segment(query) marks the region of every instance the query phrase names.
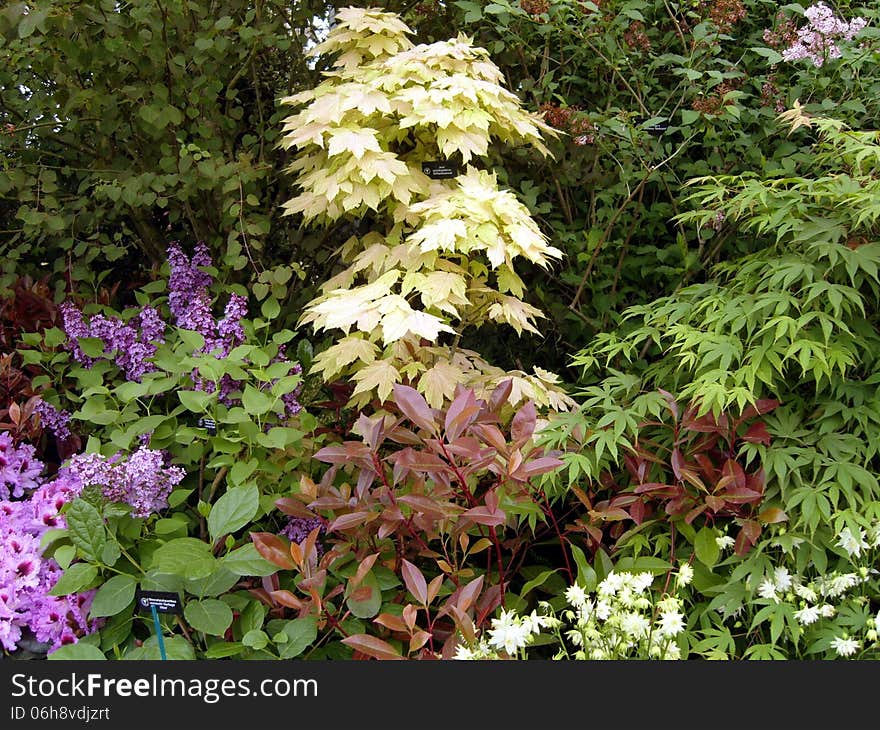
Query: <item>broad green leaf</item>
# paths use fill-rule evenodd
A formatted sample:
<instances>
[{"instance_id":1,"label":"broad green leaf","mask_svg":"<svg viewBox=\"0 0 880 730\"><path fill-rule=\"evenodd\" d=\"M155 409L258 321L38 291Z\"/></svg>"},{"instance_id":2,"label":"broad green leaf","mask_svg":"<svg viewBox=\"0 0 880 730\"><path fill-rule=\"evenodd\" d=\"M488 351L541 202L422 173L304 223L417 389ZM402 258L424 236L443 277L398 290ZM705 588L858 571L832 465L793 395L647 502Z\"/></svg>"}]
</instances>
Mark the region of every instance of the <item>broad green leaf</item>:
<instances>
[{"instance_id":1,"label":"broad green leaf","mask_svg":"<svg viewBox=\"0 0 880 730\"><path fill-rule=\"evenodd\" d=\"M287 621L282 631L288 637L288 641L278 645L280 657L284 659L291 659L298 656L317 639L317 620L313 615Z\"/></svg>"},{"instance_id":2,"label":"broad green leaf","mask_svg":"<svg viewBox=\"0 0 880 730\"><path fill-rule=\"evenodd\" d=\"M106 531L101 514L93 505L80 498L74 500L65 514L69 535L83 557L93 563L100 563L103 548L107 541Z\"/></svg>"},{"instance_id":3,"label":"broad green leaf","mask_svg":"<svg viewBox=\"0 0 880 730\"><path fill-rule=\"evenodd\" d=\"M214 503L208 516L207 525L213 541L224 535L233 533L243 527L254 518L259 508L259 491L255 485L231 488Z\"/></svg>"},{"instance_id":4,"label":"broad green leaf","mask_svg":"<svg viewBox=\"0 0 880 730\"><path fill-rule=\"evenodd\" d=\"M718 561L720 557L720 549L716 541L717 532L714 528L704 527L697 534L694 543L695 554L698 560L708 567L713 567Z\"/></svg>"},{"instance_id":5,"label":"broad green leaf","mask_svg":"<svg viewBox=\"0 0 880 730\"><path fill-rule=\"evenodd\" d=\"M52 660L105 660L106 658L99 648L90 644L78 642L77 643L65 645L47 655L47 659Z\"/></svg>"},{"instance_id":6,"label":"broad green leaf","mask_svg":"<svg viewBox=\"0 0 880 730\"><path fill-rule=\"evenodd\" d=\"M233 616L231 608L222 601L214 599L204 599L206 600L188 602L184 611L184 617L191 627L204 633L219 636L223 635L232 622Z\"/></svg>"},{"instance_id":7,"label":"broad green leaf","mask_svg":"<svg viewBox=\"0 0 880 730\"><path fill-rule=\"evenodd\" d=\"M195 538L186 537L174 539L160 546L154 553L151 568L160 573L167 573L185 578L195 579L208 577L216 568L217 561L212 554L210 545Z\"/></svg>"},{"instance_id":8,"label":"broad green leaf","mask_svg":"<svg viewBox=\"0 0 880 730\"><path fill-rule=\"evenodd\" d=\"M92 582L98 576L98 571L95 566L87 563L74 563L67 568L49 592L49 595L56 596L61 596L80 591L90 587Z\"/></svg>"},{"instance_id":9,"label":"broad green leaf","mask_svg":"<svg viewBox=\"0 0 880 730\"><path fill-rule=\"evenodd\" d=\"M255 576L259 577L271 575L279 569L261 556L252 542L232 551L221 559L221 564L228 570L238 576Z\"/></svg>"},{"instance_id":10,"label":"broad green leaf","mask_svg":"<svg viewBox=\"0 0 880 730\"><path fill-rule=\"evenodd\" d=\"M133 577L126 575L116 575L100 587L93 599L90 611L91 618L114 616L131 604L134 598L137 583Z\"/></svg>"}]
</instances>

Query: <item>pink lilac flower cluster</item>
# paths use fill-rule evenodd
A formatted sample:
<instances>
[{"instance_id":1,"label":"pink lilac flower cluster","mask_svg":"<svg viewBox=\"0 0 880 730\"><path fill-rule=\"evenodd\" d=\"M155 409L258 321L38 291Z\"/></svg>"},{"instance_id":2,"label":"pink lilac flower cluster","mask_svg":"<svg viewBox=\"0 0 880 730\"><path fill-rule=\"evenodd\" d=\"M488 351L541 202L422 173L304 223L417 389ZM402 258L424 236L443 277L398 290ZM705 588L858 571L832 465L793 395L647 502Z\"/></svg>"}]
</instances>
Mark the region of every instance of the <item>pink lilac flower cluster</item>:
<instances>
[{"instance_id":1,"label":"pink lilac flower cluster","mask_svg":"<svg viewBox=\"0 0 880 730\"><path fill-rule=\"evenodd\" d=\"M78 338L90 337L100 339L104 345L104 359L112 358L119 367L123 369L128 380L139 382L143 375L156 369L148 359L156 354L156 344L164 341L165 324L157 311L151 307L144 307L140 313L127 323L117 317L93 316L86 325L82 313L70 300L60 304L64 331L68 337L67 346L77 361L91 368L96 359L86 355L78 343Z\"/></svg>"},{"instance_id":2,"label":"pink lilac flower cluster","mask_svg":"<svg viewBox=\"0 0 880 730\"><path fill-rule=\"evenodd\" d=\"M809 25L797 30L796 38L790 46L782 51L783 60L790 61L808 59L817 67L821 67L826 60L841 57L842 53L837 41L851 41L866 27L867 21L863 18L855 18L849 23L835 16L833 10L823 2L819 2L804 11Z\"/></svg>"},{"instance_id":3,"label":"pink lilac flower cluster","mask_svg":"<svg viewBox=\"0 0 880 730\"><path fill-rule=\"evenodd\" d=\"M71 438L71 433L69 428L70 422L70 414L66 411L58 409L51 404L41 399L36 404L34 412L40 416L41 425L45 428L53 432L56 438L62 441Z\"/></svg>"},{"instance_id":4,"label":"pink lilac flower cluster","mask_svg":"<svg viewBox=\"0 0 880 730\"><path fill-rule=\"evenodd\" d=\"M109 458L97 453L84 453L71 457L68 468L80 481L82 485L95 485L101 487L103 496L110 501L130 505L131 516L143 518L168 507L168 497L173 488L182 481L187 473L180 466L169 466L167 453L141 446L126 459L119 453Z\"/></svg>"},{"instance_id":5,"label":"pink lilac flower cluster","mask_svg":"<svg viewBox=\"0 0 880 730\"><path fill-rule=\"evenodd\" d=\"M25 444L16 447L9 433L3 432L0 436L0 500L7 500L21 497L26 491L34 489L38 486L38 480L43 469L43 464L35 456L35 450L33 446Z\"/></svg>"},{"instance_id":6,"label":"pink lilac flower cluster","mask_svg":"<svg viewBox=\"0 0 880 730\"><path fill-rule=\"evenodd\" d=\"M78 495L81 487L81 481L63 469L54 480L40 484L27 499L12 501L0 500L0 645L8 651L14 651L26 630L30 631L37 641L48 645L53 650L76 641L81 636L95 631L98 623L87 620L94 590L65 596L49 596L49 592L63 573L56 560L42 556L41 539L47 530L66 526L59 512L63 505ZM18 454L18 459L29 459L26 446L4 450L6 454L24 449L25 455ZM18 487L12 489L13 494L20 494L32 484L28 479Z\"/></svg>"}]
</instances>

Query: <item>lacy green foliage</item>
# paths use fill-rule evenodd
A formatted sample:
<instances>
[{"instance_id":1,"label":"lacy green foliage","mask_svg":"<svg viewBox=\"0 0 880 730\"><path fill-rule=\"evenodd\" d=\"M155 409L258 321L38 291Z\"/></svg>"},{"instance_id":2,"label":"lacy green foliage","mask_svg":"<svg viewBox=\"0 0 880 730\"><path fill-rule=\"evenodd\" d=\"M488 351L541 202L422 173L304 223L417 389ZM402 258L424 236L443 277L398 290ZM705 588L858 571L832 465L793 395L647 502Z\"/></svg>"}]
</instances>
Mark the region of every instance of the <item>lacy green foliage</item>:
<instances>
[{"instance_id":1,"label":"lacy green foliage","mask_svg":"<svg viewBox=\"0 0 880 730\"><path fill-rule=\"evenodd\" d=\"M351 404L365 406L375 394L384 402L396 382L413 382L435 408L451 398L457 382L486 391L504 376L515 378L512 404L531 399L556 409L572 404L547 371L503 373L469 351L457 348L461 330L491 322L511 324L517 332L538 332L534 322L542 312L522 300L526 287L513 268L518 257L544 268L562 252L548 245L539 227L513 193L499 188L495 174L474 167L475 158L487 155L490 141L525 142L546 153L540 134L551 130L539 119L521 109L518 98L500 85L503 75L486 54L463 35L451 41L412 45L407 26L395 15L372 9L347 8L338 13L336 24L315 53L337 53L333 68L318 87L283 100L304 109L285 120L283 145L301 150L290 167L302 191L285 205L287 214L302 214L305 221L334 221L342 216L367 216L377 230L349 240L341 250L346 269L322 285L323 294L309 303L301 321L319 330L341 330L346 335L319 355L313 368L327 379L350 375L356 383ZM422 163L442 158L465 168L451 180L433 180L422 171ZM438 344L443 332L455 336L448 346Z\"/></svg>"},{"instance_id":2,"label":"lacy green foliage","mask_svg":"<svg viewBox=\"0 0 880 730\"><path fill-rule=\"evenodd\" d=\"M323 447L313 458L332 465L317 483L305 476L291 496L276 503L283 512L299 519L319 520L327 525L323 556L316 549L317 529L299 543L261 532L250 535L261 555L280 568L294 572L283 577L285 589L271 594L278 604L318 618L321 625L332 629L350 613L366 622L341 641L366 656L385 659L403 656L430 658L452 654L456 630L472 636L499 604L521 602L507 591L517 576L509 570L534 551L540 534L550 531L557 520L539 491L529 485L531 479L558 468L560 461L532 443L537 420L533 402L522 406L509 422L501 416L513 385L508 380L494 391L489 401L478 399L473 390L461 388L447 409L435 409L411 386L395 385L387 410L371 417L362 414L355 428L361 438ZM522 531L528 523L534 538Z\"/></svg>"},{"instance_id":3,"label":"lacy green foliage","mask_svg":"<svg viewBox=\"0 0 880 730\"><path fill-rule=\"evenodd\" d=\"M251 591L276 570L255 551L245 528L278 530L273 503L288 492L293 473L309 465L307 455L314 447L315 419L303 410L290 418L282 397L295 392L301 381L289 361L278 361L279 347L292 339L295 333L282 328L265 315L242 320L245 340L222 358L202 352L206 340L199 332L169 327L152 360L156 368L134 383L109 357L84 366L58 347L66 338L60 329L50 328L19 354L38 373L32 380L51 400L72 411L71 420L88 439L86 450L107 456L135 450L142 441L168 454L169 462L186 470L186 477L168 496L168 508L146 518L133 518L129 506L110 503L94 490L86 490L65 512L68 529L52 531L47 555L58 556L64 566L76 566L62 585L66 593L99 586L101 616L107 617L97 644L110 658L158 659L156 640L137 645L152 634L151 618L131 620L135 587L179 592L184 602L184 623L163 617L163 629L176 658L237 656L288 659L304 651L316 637L315 620L280 620L268 615L268 608ZM135 292L140 305L157 307L167 317L166 281L160 279ZM114 311L109 307L90 304L85 312L131 319L139 310ZM241 287L212 284L211 299L225 301L230 293L243 294ZM227 406L219 398L226 378L240 382ZM195 389L193 379L196 371L203 390ZM199 421L206 418L215 421L211 429ZM100 342L92 355L104 354Z\"/></svg>"},{"instance_id":4,"label":"lacy green foliage","mask_svg":"<svg viewBox=\"0 0 880 730\"><path fill-rule=\"evenodd\" d=\"M540 364L559 370L567 364L565 352L586 345L595 334L618 325L624 308L649 301L706 277L716 263L738 257L750 249L751 241L726 222L697 229L674 217L682 210L683 182L695 176L743 173L794 175L810 163L811 154L798 137L779 142L773 116L799 97L812 113L835 114L856 128L872 124L878 113L878 9L869 3L841 6L838 13L848 18L863 16L870 22L854 42L841 44L843 55L817 68L807 61L784 63L780 48L769 46L763 33L787 20L799 26L808 3L785 5L754 0L705 0L676 4L661 0L559 0L537 3L502 0L490 4L460 0L454 2L464 27L489 51L530 108L541 111L546 121L566 134L550 145L555 159L541 163L521 158L505 158L506 184L523 194L532 210L552 226L551 243L566 253L561 269L552 276L536 270L529 278L530 290L550 319L542 327L547 340L559 343L559 362L545 361Z\"/></svg>"}]
</instances>

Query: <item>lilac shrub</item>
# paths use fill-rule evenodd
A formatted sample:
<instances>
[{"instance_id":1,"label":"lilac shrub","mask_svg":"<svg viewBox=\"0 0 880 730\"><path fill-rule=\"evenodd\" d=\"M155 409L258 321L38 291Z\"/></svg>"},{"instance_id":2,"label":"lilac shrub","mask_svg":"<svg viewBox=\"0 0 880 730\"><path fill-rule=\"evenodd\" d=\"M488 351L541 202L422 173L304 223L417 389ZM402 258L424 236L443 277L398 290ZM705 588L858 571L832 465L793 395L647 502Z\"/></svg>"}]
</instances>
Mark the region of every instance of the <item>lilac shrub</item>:
<instances>
[{"instance_id":1,"label":"lilac shrub","mask_svg":"<svg viewBox=\"0 0 880 730\"><path fill-rule=\"evenodd\" d=\"M170 270L168 282L168 307L173 323L179 328L197 332L204 338L204 345L194 354L213 355L219 359L226 358L234 347L244 343L246 336L242 322L248 313L247 297L232 292L225 306L222 317L215 318L210 288L215 282L205 269L213 266L209 250L203 242L198 243L189 257L176 241L168 246L167 255ZM69 300L60 305L64 330L68 338L67 347L77 362L90 368L98 359L85 354L78 342L78 338L99 338L104 344L104 359L113 358L128 380L139 382L143 374L157 370L150 360L156 353L157 345L164 342L167 326L157 308L146 306L127 324L117 317L94 316L86 325L81 311ZM202 377L196 368L190 375L194 389L206 392L218 391L218 401L230 407L241 403L233 394L242 389L243 383L226 374L217 382ZM301 388L282 396L287 418L295 415L302 409L298 399ZM303 368L291 363L291 373L300 374ZM282 347L273 362L284 361ZM276 381L271 381L266 387L271 387Z\"/></svg>"},{"instance_id":2,"label":"lilac shrub","mask_svg":"<svg viewBox=\"0 0 880 730\"><path fill-rule=\"evenodd\" d=\"M20 497L27 491L35 489L38 485L37 481L43 469L43 464L35 456L35 447L26 444L16 447L9 433L2 432L0 436L0 500L7 500Z\"/></svg>"},{"instance_id":3,"label":"lilac shrub","mask_svg":"<svg viewBox=\"0 0 880 730\"><path fill-rule=\"evenodd\" d=\"M782 51L783 60L790 61L808 59L817 67L821 67L827 60L841 57L842 53L838 41L852 41L867 25L865 18L856 18L849 22L835 16L833 10L823 2L819 2L805 10L804 14L808 21L808 25L798 29L792 44Z\"/></svg>"},{"instance_id":4,"label":"lilac shrub","mask_svg":"<svg viewBox=\"0 0 880 730\"><path fill-rule=\"evenodd\" d=\"M40 418L41 425L53 433L58 440L63 441L71 438L70 425L70 415L67 411L58 409L48 402L41 399L36 404L34 411Z\"/></svg>"}]
</instances>

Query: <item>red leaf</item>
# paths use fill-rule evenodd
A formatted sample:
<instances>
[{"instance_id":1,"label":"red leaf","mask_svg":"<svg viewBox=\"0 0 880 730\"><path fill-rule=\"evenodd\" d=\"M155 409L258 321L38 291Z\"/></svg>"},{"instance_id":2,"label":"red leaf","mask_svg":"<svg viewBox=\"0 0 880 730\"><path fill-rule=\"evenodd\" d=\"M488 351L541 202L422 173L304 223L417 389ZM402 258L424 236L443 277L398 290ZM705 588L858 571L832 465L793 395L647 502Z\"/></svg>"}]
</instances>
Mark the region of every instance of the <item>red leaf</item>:
<instances>
[{"instance_id":1,"label":"red leaf","mask_svg":"<svg viewBox=\"0 0 880 730\"><path fill-rule=\"evenodd\" d=\"M276 590L269 593L269 594L277 603L287 607L292 608L297 610L301 609L303 605L303 601L295 596L289 590Z\"/></svg>"},{"instance_id":2,"label":"red leaf","mask_svg":"<svg viewBox=\"0 0 880 730\"><path fill-rule=\"evenodd\" d=\"M667 391L659 388L658 391L663 397L666 402L667 406L675 421L678 421L679 417L679 410L678 405L673 395Z\"/></svg>"},{"instance_id":3,"label":"red leaf","mask_svg":"<svg viewBox=\"0 0 880 730\"><path fill-rule=\"evenodd\" d=\"M365 634L356 634L342 639L342 643L369 657L381 660L399 660L403 658L397 650L387 642L372 636Z\"/></svg>"},{"instance_id":4,"label":"red leaf","mask_svg":"<svg viewBox=\"0 0 880 730\"><path fill-rule=\"evenodd\" d=\"M783 522L788 520L787 514L779 508L771 507L760 512L757 516L757 520L763 524L773 524Z\"/></svg>"},{"instance_id":5,"label":"red leaf","mask_svg":"<svg viewBox=\"0 0 880 730\"><path fill-rule=\"evenodd\" d=\"M751 425L740 439L749 443L770 445L771 441L771 436L764 422L756 422Z\"/></svg>"},{"instance_id":6,"label":"red leaf","mask_svg":"<svg viewBox=\"0 0 880 730\"><path fill-rule=\"evenodd\" d=\"M358 459L365 459L369 460L371 453L368 447L361 442L355 441L347 441L340 444L324 447L314 454L315 459L328 463L342 464L354 462Z\"/></svg>"},{"instance_id":7,"label":"red leaf","mask_svg":"<svg viewBox=\"0 0 880 730\"><path fill-rule=\"evenodd\" d=\"M553 471L564 465L563 461L554 457L539 457L523 464L513 473L510 476L514 479L521 481L525 481L537 475Z\"/></svg>"},{"instance_id":8,"label":"red leaf","mask_svg":"<svg viewBox=\"0 0 880 730\"><path fill-rule=\"evenodd\" d=\"M406 586L410 593L423 605L427 605L427 583L422 573L417 566L404 559L401 565L401 571Z\"/></svg>"},{"instance_id":9,"label":"red leaf","mask_svg":"<svg viewBox=\"0 0 880 730\"><path fill-rule=\"evenodd\" d=\"M393 387L395 403L404 415L417 426L437 435L438 429L431 409L422 395L412 387L395 383Z\"/></svg>"},{"instance_id":10,"label":"red leaf","mask_svg":"<svg viewBox=\"0 0 880 730\"><path fill-rule=\"evenodd\" d=\"M682 480L682 473L685 467L685 463L684 458L679 448L675 447L673 450L671 458L671 463L674 474L677 480Z\"/></svg>"},{"instance_id":11,"label":"red leaf","mask_svg":"<svg viewBox=\"0 0 880 730\"><path fill-rule=\"evenodd\" d=\"M397 501L412 507L414 511L425 515L433 519L441 519L449 514L449 508L455 507L448 502L440 503L429 497L422 495L411 494L398 497Z\"/></svg>"},{"instance_id":12,"label":"red leaf","mask_svg":"<svg viewBox=\"0 0 880 730\"><path fill-rule=\"evenodd\" d=\"M350 580L349 583L350 588L355 588L361 583L368 572L369 572L379 556L379 553L374 553L369 555L361 561L355 574Z\"/></svg>"},{"instance_id":13,"label":"red leaf","mask_svg":"<svg viewBox=\"0 0 880 730\"><path fill-rule=\"evenodd\" d=\"M693 520L707 509L708 505L704 503L695 507L689 511L685 517L685 522L690 525L693 521Z\"/></svg>"},{"instance_id":14,"label":"red leaf","mask_svg":"<svg viewBox=\"0 0 880 730\"><path fill-rule=\"evenodd\" d=\"M510 430L512 439L516 447L521 447L533 435L536 424L536 409L533 401L530 400L521 407L512 420Z\"/></svg>"},{"instance_id":15,"label":"red leaf","mask_svg":"<svg viewBox=\"0 0 880 730\"><path fill-rule=\"evenodd\" d=\"M266 532L251 532L250 536L257 550L263 558L280 568L289 570L293 570L296 566L289 552L288 544L277 536Z\"/></svg>"},{"instance_id":16,"label":"red leaf","mask_svg":"<svg viewBox=\"0 0 880 730\"><path fill-rule=\"evenodd\" d=\"M449 407L445 419L445 428L447 440L451 441L456 439L476 418L480 410L473 391L463 389Z\"/></svg>"},{"instance_id":17,"label":"red leaf","mask_svg":"<svg viewBox=\"0 0 880 730\"><path fill-rule=\"evenodd\" d=\"M408 633L407 627L406 625L401 617L386 613L382 613L373 620L374 622L386 627L393 631L396 631Z\"/></svg>"},{"instance_id":18,"label":"red leaf","mask_svg":"<svg viewBox=\"0 0 880 730\"><path fill-rule=\"evenodd\" d=\"M286 497L277 499L274 504L280 511L289 516L305 518L306 519L315 518L315 514L306 508L305 504L294 498Z\"/></svg>"},{"instance_id":19,"label":"red leaf","mask_svg":"<svg viewBox=\"0 0 880 730\"><path fill-rule=\"evenodd\" d=\"M743 412L741 419L744 420L749 419L758 415L764 415L774 410L780 405L779 401L772 399L758 399L754 406L750 405Z\"/></svg>"},{"instance_id":20,"label":"red leaf","mask_svg":"<svg viewBox=\"0 0 880 730\"><path fill-rule=\"evenodd\" d=\"M463 512L461 518L467 518L476 523L491 527L503 525L506 521L506 514L501 510L491 511L485 507L476 507Z\"/></svg>"},{"instance_id":21,"label":"red leaf","mask_svg":"<svg viewBox=\"0 0 880 730\"><path fill-rule=\"evenodd\" d=\"M466 612L474 602L479 594L483 586L484 576L481 576L471 581L461 588L456 599L455 604L462 612Z\"/></svg>"},{"instance_id":22,"label":"red leaf","mask_svg":"<svg viewBox=\"0 0 880 730\"><path fill-rule=\"evenodd\" d=\"M507 401L512 391L513 385L512 379L506 379L500 383L493 391L488 402L488 411L491 413L497 413L504 405Z\"/></svg>"},{"instance_id":23,"label":"red leaf","mask_svg":"<svg viewBox=\"0 0 880 730\"><path fill-rule=\"evenodd\" d=\"M327 527L327 531L344 530L363 524L370 513L366 511L357 511L342 515L334 519Z\"/></svg>"}]
</instances>

